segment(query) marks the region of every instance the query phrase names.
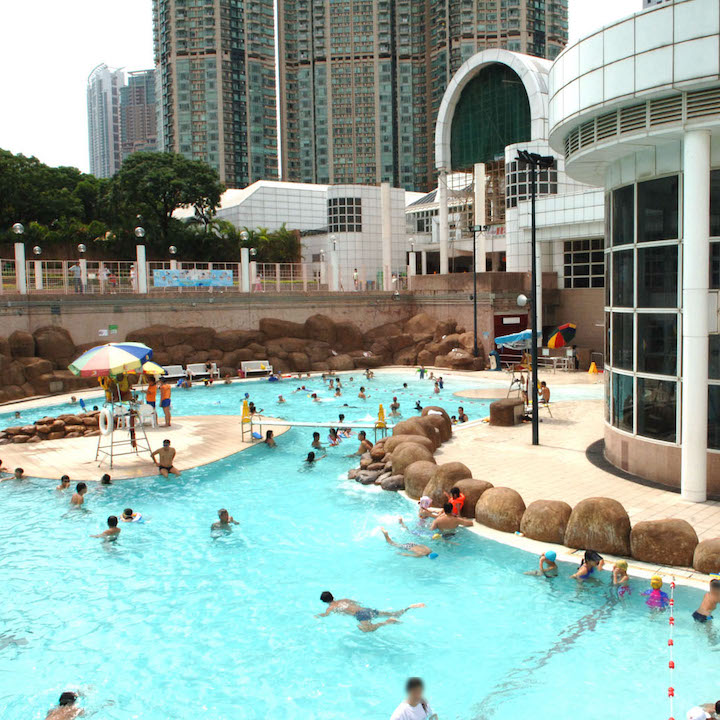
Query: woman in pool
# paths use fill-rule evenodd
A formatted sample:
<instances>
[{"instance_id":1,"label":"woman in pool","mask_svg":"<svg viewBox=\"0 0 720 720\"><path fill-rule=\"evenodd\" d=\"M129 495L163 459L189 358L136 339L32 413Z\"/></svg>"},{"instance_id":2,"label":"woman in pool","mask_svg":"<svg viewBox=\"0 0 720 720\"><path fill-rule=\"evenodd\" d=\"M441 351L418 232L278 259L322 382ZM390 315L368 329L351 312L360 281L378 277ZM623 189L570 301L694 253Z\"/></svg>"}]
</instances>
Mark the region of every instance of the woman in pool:
<instances>
[{"instance_id":1,"label":"woman in pool","mask_svg":"<svg viewBox=\"0 0 720 720\"><path fill-rule=\"evenodd\" d=\"M339 445L341 441L340 437L339 437L336 429L330 427L329 431L329 435L328 437L329 445L332 447Z\"/></svg>"},{"instance_id":2,"label":"woman in pool","mask_svg":"<svg viewBox=\"0 0 720 720\"><path fill-rule=\"evenodd\" d=\"M570 577L579 580L584 580L590 577L596 570L601 570L604 564L604 559L596 551L590 550L585 550L584 558L577 572Z\"/></svg>"},{"instance_id":3,"label":"woman in pool","mask_svg":"<svg viewBox=\"0 0 720 720\"><path fill-rule=\"evenodd\" d=\"M316 462L326 457L326 453L320 456L316 456L315 452L310 451L306 459L305 463L309 466L313 465Z\"/></svg>"},{"instance_id":4,"label":"woman in pool","mask_svg":"<svg viewBox=\"0 0 720 720\"><path fill-rule=\"evenodd\" d=\"M267 430L265 438L264 443L272 448L276 447L276 442L274 439L274 430Z\"/></svg>"}]
</instances>

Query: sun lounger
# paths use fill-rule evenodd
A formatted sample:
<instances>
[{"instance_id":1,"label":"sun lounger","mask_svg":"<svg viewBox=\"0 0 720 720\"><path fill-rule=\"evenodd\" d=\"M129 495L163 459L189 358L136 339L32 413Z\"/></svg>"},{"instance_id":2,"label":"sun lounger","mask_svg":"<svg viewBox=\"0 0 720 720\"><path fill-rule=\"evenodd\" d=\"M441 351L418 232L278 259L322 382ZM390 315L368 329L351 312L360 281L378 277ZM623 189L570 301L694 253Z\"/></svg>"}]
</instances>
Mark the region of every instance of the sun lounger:
<instances>
[{"instance_id":1,"label":"sun lounger","mask_svg":"<svg viewBox=\"0 0 720 720\"><path fill-rule=\"evenodd\" d=\"M273 375L273 367L266 361L243 361L241 364L241 369L245 377L249 376L251 374L266 374Z\"/></svg>"},{"instance_id":2,"label":"sun lounger","mask_svg":"<svg viewBox=\"0 0 720 720\"><path fill-rule=\"evenodd\" d=\"M187 377L187 373L181 365L171 365L169 366L164 366L163 369L165 372L164 379L169 380L173 380L182 379Z\"/></svg>"}]
</instances>

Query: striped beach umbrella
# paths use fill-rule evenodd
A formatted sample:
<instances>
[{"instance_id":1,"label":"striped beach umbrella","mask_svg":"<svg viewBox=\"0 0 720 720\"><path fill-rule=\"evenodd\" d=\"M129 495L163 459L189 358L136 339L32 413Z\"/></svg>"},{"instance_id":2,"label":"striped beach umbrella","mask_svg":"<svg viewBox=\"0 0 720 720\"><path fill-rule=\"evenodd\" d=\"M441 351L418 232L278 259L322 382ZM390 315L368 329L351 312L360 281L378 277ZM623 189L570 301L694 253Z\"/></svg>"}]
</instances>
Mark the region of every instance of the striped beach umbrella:
<instances>
[{"instance_id":1,"label":"striped beach umbrella","mask_svg":"<svg viewBox=\"0 0 720 720\"><path fill-rule=\"evenodd\" d=\"M550 336L546 347L553 349L561 348L569 344L574 339L576 332L576 325L572 323L567 323L559 326Z\"/></svg>"},{"instance_id":2,"label":"striped beach umbrella","mask_svg":"<svg viewBox=\"0 0 720 720\"><path fill-rule=\"evenodd\" d=\"M142 364L152 357L152 350L142 343L126 342L124 343L110 343L93 348L85 352L68 366L72 373L81 377L99 377L114 376L135 371L141 368Z\"/></svg>"}]
</instances>

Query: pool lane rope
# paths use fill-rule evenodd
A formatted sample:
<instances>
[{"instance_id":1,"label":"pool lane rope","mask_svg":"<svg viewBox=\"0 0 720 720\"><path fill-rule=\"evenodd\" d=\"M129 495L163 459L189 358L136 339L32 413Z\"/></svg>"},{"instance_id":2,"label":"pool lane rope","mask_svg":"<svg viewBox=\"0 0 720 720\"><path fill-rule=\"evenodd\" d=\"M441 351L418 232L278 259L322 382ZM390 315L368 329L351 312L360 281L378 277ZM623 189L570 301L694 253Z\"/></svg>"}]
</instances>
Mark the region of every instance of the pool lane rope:
<instances>
[{"instance_id":1,"label":"pool lane rope","mask_svg":"<svg viewBox=\"0 0 720 720\"><path fill-rule=\"evenodd\" d=\"M673 683L673 673L675 669L675 665L673 652L674 648L674 643L673 634L675 622L674 613L674 599L675 579L673 575L670 585L671 592L670 593L669 605L670 611L668 619L669 625L669 637L668 641L669 655L669 660L668 664L669 670L669 681L668 694L670 706L670 713L669 720L675 720L674 715L674 701L675 691Z\"/></svg>"}]
</instances>

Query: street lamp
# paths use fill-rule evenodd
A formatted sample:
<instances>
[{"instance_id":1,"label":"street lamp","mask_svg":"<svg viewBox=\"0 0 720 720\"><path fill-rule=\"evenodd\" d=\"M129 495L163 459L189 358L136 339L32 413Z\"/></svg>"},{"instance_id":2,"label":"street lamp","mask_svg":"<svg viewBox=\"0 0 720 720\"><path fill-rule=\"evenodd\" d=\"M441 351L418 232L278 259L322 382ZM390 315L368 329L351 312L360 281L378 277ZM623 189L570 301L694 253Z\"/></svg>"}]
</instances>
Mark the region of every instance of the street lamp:
<instances>
[{"instance_id":1,"label":"street lamp","mask_svg":"<svg viewBox=\"0 0 720 720\"><path fill-rule=\"evenodd\" d=\"M178 251L176 246L172 245L168 248L168 251L171 256L172 256L176 255Z\"/></svg>"},{"instance_id":2,"label":"street lamp","mask_svg":"<svg viewBox=\"0 0 720 720\"><path fill-rule=\"evenodd\" d=\"M249 250L249 254L251 257L255 257L257 254L257 250L254 248L250 248Z\"/></svg>"},{"instance_id":3,"label":"street lamp","mask_svg":"<svg viewBox=\"0 0 720 720\"><path fill-rule=\"evenodd\" d=\"M36 246L33 247L33 253L37 256L41 255L42 251L41 247L36 245Z\"/></svg>"},{"instance_id":4,"label":"street lamp","mask_svg":"<svg viewBox=\"0 0 720 720\"><path fill-rule=\"evenodd\" d=\"M555 158L551 156L544 156L524 150L518 152L517 162L530 167L531 207L531 297L531 347L532 369L532 401L533 405L532 422L532 445L539 445L538 380L538 370L537 335L538 331L537 282L536 237L536 195L537 173L538 168L547 169L554 166Z\"/></svg>"},{"instance_id":5,"label":"street lamp","mask_svg":"<svg viewBox=\"0 0 720 720\"><path fill-rule=\"evenodd\" d=\"M337 247L337 238L335 235L331 235L330 238L331 244L332 242L333 251L336 251Z\"/></svg>"},{"instance_id":6,"label":"street lamp","mask_svg":"<svg viewBox=\"0 0 720 720\"><path fill-rule=\"evenodd\" d=\"M77 246L78 253L79 252L82 258L87 249L85 244L81 243Z\"/></svg>"},{"instance_id":7,"label":"street lamp","mask_svg":"<svg viewBox=\"0 0 720 720\"><path fill-rule=\"evenodd\" d=\"M483 232L484 228L480 225L475 225L472 227L473 237L473 307L474 335L473 354L476 359L479 355L477 317L477 264L476 237L478 232Z\"/></svg>"},{"instance_id":8,"label":"street lamp","mask_svg":"<svg viewBox=\"0 0 720 720\"><path fill-rule=\"evenodd\" d=\"M12 225L12 232L18 235L22 236L25 230L24 226L20 223L19 222Z\"/></svg>"},{"instance_id":9,"label":"street lamp","mask_svg":"<svg viewBox=\"0 0 720 720\"><path fill-rule=\"evenodd\" d=\"M249 233L245 230L244 230L240 232L240 238L242 242L247 242L249 238Z\"/></svg>"},{"instance_id":10,"label":"street lamp","mask_svg":"<svg viewBox=\"0 0 720 720\"><path fill-rule=\"evenodd\" d=\"M134 232L135 236L139 239L141 239L145 237L146 233L145 229L141 226L137 226L134 230Z\"/></svg>"}]
</instances>

